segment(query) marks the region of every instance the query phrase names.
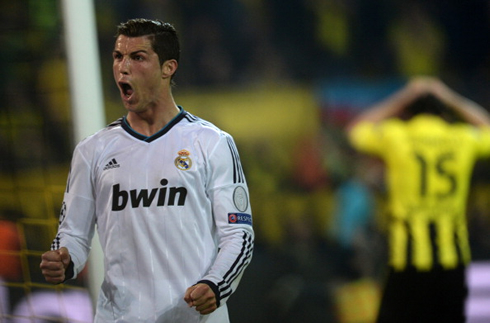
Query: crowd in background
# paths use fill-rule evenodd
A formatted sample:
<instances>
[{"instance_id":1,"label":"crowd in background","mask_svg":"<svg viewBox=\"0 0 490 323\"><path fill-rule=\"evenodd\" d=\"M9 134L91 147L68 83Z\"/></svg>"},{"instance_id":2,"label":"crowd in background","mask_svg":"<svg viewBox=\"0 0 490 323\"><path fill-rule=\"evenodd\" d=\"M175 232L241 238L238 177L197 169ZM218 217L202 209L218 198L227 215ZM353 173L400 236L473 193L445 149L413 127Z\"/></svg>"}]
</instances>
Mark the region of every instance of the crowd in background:
<instances>
[{"instance_id":1,"label":"crowd in background","mask_svg":"<svg viewBox=\"0 0 490 323\"><path fill-rule=\"evenodd\" d=\"M367 0L293 0L286 3L279 0L219 0L208 3L194 0L172 1L138 1L126 0L115 6L107 1L96 0L102 52L110 50L111 42L107 41L113 33L113 26L129 17L156 17L174 23L182 36L182 59L179 82L184 86L199 86L245 84L286 79L293 82L309 82L328 77L374 77L398 75L434 74L449 78L471 80L488 79L489 24L488 3L480 0L462 1L453 0L442 3L416 0L403 2L388 0L377 1L376 5Z\"/></svg>"},{"instance_id":2,"label":"crowd in background","mask_svg":"<svg viewBox=\"0 0 490 323\"><path fill-rule=\"evenodd\" d=\"M490 9L487 1L476 0L443 2L380 0L375 5L369 0L231 0L199 1L123 0L119 1L95 0L104 92L107 102L119 100L111 75L111 55L116 24L134 17L158 18L173 23L179 32L182 42L182 57L176 77L176 92L263 86L269 83L309 85L315 90L327 81L351 82L409 78L414 75L436 75L486 108L490 108ZM383 235L384 187L380 162L356 155L347 144L343 134L343 126L362 106L331 107L329 99L318 99L318 115L322 126L315 137L298 138L297 148L286 157L293 159L293 168L285 166L282 153L265 138L259 142L237 139L252 195L252 203L257 231L257 246L252 263L230 307L238 323L242 317L247 322L315 322L316 318L323 317L323 322L337 322L344 313L341 309L352 300L345 299L345 287L369 294L366 299L376 300L376 285L380 280L386 249ZM14 184L0 186L9 189L19 187L14 178L29 170L56 165L66 166L71 155L72 141L64 46L61 10L59 0L23 1L0 2L0 69L2 73L0 80L0 174ZM475 259L486 259L490 248L490 220L488 200L489 163L480 163L475 172L470 207L470 231ZM278 214L276 222L262 221L269 210ZM372 303L364 308L363 314L373 309ZM242 304L253 304L255 311ZM57 216L57 210L53 210L52 219Z\"/></svg>"},{"instance_id":3,"label":"crowd in background","mask_svg":"<svg viewBox=\"0 0 490 323\"><path fill-rule=\"evenodd\" d=\"M344 78L377 78L397 76L407 77L419 74L436 75L459 87L461 91L483 104L490 101L485 86L490 78L488 55L489 50L490 26L487 2L482 0L434 2L416 0L405 2L382 0L373 5L371 1L363 0L338 1L334 0L293 0L286 3L278 0L219 0L208 3L194 0L170 1L146 1L123 0L116 4L103 0L95 0L105 96L115 95L110 68L114 26L128 18L139 16L159 18L175 24L182 38L182 57L176 80L179 88L225 86L239 86L272 82L313 83L323 79ZM2 111L13 105L20 107L15 110L36 108L36 116L57 127L45 127L44 131L57 150L38 142L39 150L46 151L57 160L65 161L70 144L66 137L67 112L57 107L68 102L58 93L57 102L48 102L47 92L66 91L65 67L61 62L64 58L61 4L55 0L5 2L1 4L2 34L1 68L4 73L0 92L5 100Z\"/></svg>"}]
</instances>

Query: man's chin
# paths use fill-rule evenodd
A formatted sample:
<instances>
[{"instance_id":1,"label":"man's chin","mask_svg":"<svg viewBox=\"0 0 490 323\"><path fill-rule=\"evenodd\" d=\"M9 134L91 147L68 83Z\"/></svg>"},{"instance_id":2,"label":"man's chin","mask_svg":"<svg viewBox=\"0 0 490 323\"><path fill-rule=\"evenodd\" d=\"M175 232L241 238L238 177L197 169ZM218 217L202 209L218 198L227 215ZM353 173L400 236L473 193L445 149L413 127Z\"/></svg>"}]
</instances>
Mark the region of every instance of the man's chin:
<instances>
[{"instance_id":1,"label":"man's chin","mask_svg":"<svg viewBox=\"0 0 490 323\"><path fill-rule=\"evenodd\" d=\"M122 101L125 108L129 111L133 111L137 110L137 106L133 100L124 100Z\"/></svg>"}]
</instances>

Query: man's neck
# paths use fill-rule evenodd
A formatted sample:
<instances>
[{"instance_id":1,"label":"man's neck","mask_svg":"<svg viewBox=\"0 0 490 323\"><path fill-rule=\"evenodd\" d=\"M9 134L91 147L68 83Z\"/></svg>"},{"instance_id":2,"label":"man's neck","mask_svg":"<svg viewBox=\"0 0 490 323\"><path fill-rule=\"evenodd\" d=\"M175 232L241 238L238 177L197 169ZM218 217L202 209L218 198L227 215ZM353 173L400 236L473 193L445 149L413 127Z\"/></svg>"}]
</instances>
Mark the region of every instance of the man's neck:
<instances>
[{"instance_id":1,"label":"man's neck","mask_svg":"<svg viewBox=\"0 0 490 323\"><path fill-rule=\"evenodd\" d=\"M153 135L159 131L163 128L170 122L180 113L180 109L174 104L165 109L150 109L142 113L128 112L127 117L126 117L132 129L141 134L149 137Z\"/></svg>"}]
</instances>

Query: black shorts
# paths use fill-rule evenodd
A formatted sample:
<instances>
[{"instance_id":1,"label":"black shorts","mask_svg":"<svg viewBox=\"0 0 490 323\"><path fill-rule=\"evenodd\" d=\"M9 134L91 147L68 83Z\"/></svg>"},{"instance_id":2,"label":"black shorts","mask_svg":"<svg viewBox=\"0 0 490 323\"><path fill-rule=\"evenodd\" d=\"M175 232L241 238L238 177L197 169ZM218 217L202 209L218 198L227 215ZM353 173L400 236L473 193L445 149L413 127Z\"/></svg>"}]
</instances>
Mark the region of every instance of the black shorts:
<instances>
[{"instance_id":1,"label":"black shorts","mask_svg":"<svg viewBox=\"0 0 490 323\"><path fill-rule=\"evenodd\" d=\"M427 272L418 272L414 269L407 270L402 272L396 272L391 269L389 273L381 302L377 323L421 323L425 322L430 323L436 322L453 323L465 322L465 302L468 292L465 274L465 267L460 267L450 270L437 269Z\"/></svg>"}]
</instances>

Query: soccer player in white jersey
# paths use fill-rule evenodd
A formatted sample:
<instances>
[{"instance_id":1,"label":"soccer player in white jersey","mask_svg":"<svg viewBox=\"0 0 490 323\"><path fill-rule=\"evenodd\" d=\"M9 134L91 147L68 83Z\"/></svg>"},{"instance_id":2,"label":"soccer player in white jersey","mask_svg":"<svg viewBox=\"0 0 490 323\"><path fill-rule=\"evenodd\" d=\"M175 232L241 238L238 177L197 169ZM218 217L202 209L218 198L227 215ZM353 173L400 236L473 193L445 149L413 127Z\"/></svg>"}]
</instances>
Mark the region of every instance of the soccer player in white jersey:
<instances>
[{"instance_id":1,"label":"soccer player in white jersey","mask_svg":"<svg viewBox=\"0 0 490 323\"><path fill-rule=\"evenodd\" d=\"M127 115L79 143L74 152L61 212L59 229L50 251L43 254L40 266L43 274L48 282L57 283L76 277L86 263L94 230L97 229L104 254L105 271L95 314L95 322L229 322L226 301L236 289L244 270L251 261L254 237L248 189L235 144L231 136L211 124L188 113L175 103L171 90L173 77L177 69L180 51L177 33L172 25L158 20L133 19L119 25L113 55L113 72Z\"/></svg>"}]
</instances>

